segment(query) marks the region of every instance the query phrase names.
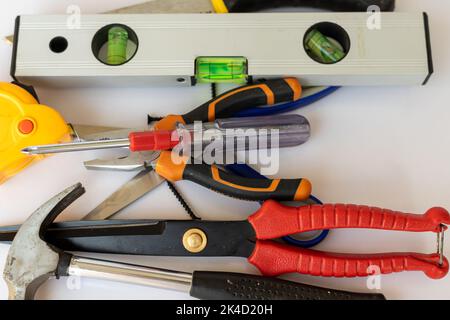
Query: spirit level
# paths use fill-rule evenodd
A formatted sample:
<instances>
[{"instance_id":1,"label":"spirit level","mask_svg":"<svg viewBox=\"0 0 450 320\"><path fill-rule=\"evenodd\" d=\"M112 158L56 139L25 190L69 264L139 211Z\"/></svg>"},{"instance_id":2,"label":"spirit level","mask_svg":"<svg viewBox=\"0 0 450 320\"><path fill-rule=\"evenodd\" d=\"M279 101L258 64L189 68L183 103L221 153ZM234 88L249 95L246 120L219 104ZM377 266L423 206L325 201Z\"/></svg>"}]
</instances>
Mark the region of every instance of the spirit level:
<instances>
[{"instance_id":1,"label":"spirit level","mask_svg":"<svg viewBox=\"0 0 450 320\"><path fill-rule=\"evenodd\" d=\"M421 13L378 13L379 25L373 26L368 23L374 17L367 13L325 13L263 13L218 15L198 14L187 14L83 15L78 25L67 24L71 21L66 15L34 16L19 16L16 22L15 39L11 73L16 80L30 84L61 86L109 86L166 85L185 86L199 83L226 82L242 83L254 79L267 79L282 76L299 77L305 86L366 85L414 85L426 83L433 70L427 14Z\"/></svg>"}]
</instances>

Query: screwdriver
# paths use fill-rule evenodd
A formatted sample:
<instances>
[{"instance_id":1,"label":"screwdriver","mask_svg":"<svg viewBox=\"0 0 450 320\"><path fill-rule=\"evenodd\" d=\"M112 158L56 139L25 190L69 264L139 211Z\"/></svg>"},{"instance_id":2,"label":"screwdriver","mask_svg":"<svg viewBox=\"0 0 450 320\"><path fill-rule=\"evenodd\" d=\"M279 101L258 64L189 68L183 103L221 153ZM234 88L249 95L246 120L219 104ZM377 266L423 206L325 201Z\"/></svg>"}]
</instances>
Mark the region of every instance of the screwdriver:
<instances>
[{"instance_id":1,"label":"screwdriver","mask_svg":"<svg viewBox=\"0 0 450 320\"><path fill-rule=\"evenodd\" d=\"M202 123L201 127L196 124L190 125L177 124L176 130L154 130L138 132L131 132L127 138L105 140L74 142L68 143L31 146L21 149L24 154L44 154L120 148L129 148L131 152L148 151L158 151L169 150L182 143L204 148L213 142L221 151L227 142L232 141L237 150L251 150L259 147L266 141L265 147L272 147L275 142L274 138L279 138L276 147L287 147L299 145L304 143L310 138L310 125L307 119L299 115L278 115L280 116L218 119L213 122ZM263 142L263 138L269 138Z\"/></svg>"}]
</instances>

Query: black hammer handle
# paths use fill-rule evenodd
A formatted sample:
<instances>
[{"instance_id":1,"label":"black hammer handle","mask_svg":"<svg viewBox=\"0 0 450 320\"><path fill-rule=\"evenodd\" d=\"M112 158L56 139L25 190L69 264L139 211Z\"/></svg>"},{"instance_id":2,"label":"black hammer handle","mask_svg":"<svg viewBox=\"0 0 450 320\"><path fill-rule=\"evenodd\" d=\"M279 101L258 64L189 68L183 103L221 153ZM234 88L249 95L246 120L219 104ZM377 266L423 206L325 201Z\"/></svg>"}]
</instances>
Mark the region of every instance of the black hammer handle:
<instances>
[{"instance_id":1,"label":"black hammer handle","mask_svg":"<svg viewBox=\"0 0 450 320\"><path fill-rule=\"evenodd\" d=\"M199 299L216 300L386 300L382 294L369 294L348 292L312 286L279 279L259 276L232 273L210 272L197 271L193 273L192 286L190 292L191 296Z\"/></svg>"}]
</instances>

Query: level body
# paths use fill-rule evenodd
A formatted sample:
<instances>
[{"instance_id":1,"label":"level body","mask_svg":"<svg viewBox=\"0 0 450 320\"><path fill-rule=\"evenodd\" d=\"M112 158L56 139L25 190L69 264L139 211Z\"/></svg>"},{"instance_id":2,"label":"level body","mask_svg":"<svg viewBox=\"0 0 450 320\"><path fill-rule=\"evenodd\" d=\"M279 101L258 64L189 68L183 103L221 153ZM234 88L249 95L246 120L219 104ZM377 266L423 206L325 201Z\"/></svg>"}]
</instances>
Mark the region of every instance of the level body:
<instances>
[{"instance_id":1,"label":"level body","mask_svg":"<svg viewBox=\"0 0 450 320\"><path fill-rule=\"evenodd\" d=\"M81 15L78 19L67 15L26 15L17 17L11 73L16 80L32 85L49 86L147 86L151 85L172 86L188 86L197 84L196 75L196 62L199 57L226 58L240 57L246 59L245 76L246 81L287 76L298 77L305 86L356 85L418 85L426 83L433 70L427 14L421 13L380 13L377 17L366 13L241 13L224 15L204 14L189 14ZM107 41L108 34L104 30L117 25L125 27L129 30L132 49L127 61L118 65L111 65L101 61L98 55L102 44L95 42ZM317 28L326 36L339 41L346 56L336 63L327 64L318 62L309 55L305 46L305 38L308 32Z\"/></svg>"}]
</instances>

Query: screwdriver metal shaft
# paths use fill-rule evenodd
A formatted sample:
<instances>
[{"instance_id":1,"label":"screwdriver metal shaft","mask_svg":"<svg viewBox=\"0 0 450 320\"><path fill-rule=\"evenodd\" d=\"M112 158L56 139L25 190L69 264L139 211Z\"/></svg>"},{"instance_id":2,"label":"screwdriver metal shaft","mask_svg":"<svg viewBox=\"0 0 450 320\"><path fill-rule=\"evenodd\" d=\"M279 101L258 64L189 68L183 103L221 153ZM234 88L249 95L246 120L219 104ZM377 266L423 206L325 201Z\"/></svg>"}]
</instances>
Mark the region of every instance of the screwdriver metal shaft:
<instances>
[{"instance_id":1,"label":"screwdriver metal shaft","mask_svg":"<svg viewBox=\"0 0 450 320\"><path fill-rule=\"evenodd\" d=\"M122 139L105 140L95 141L89 141L72 143L54 144L47 145L41 146L32 146L22 149L22 153L29 154L44 154L59 153L79 151L97 150L102 149L124 148L128 148L130 145L130 141L127 137Z\"/></svg>"}]
</instances>

